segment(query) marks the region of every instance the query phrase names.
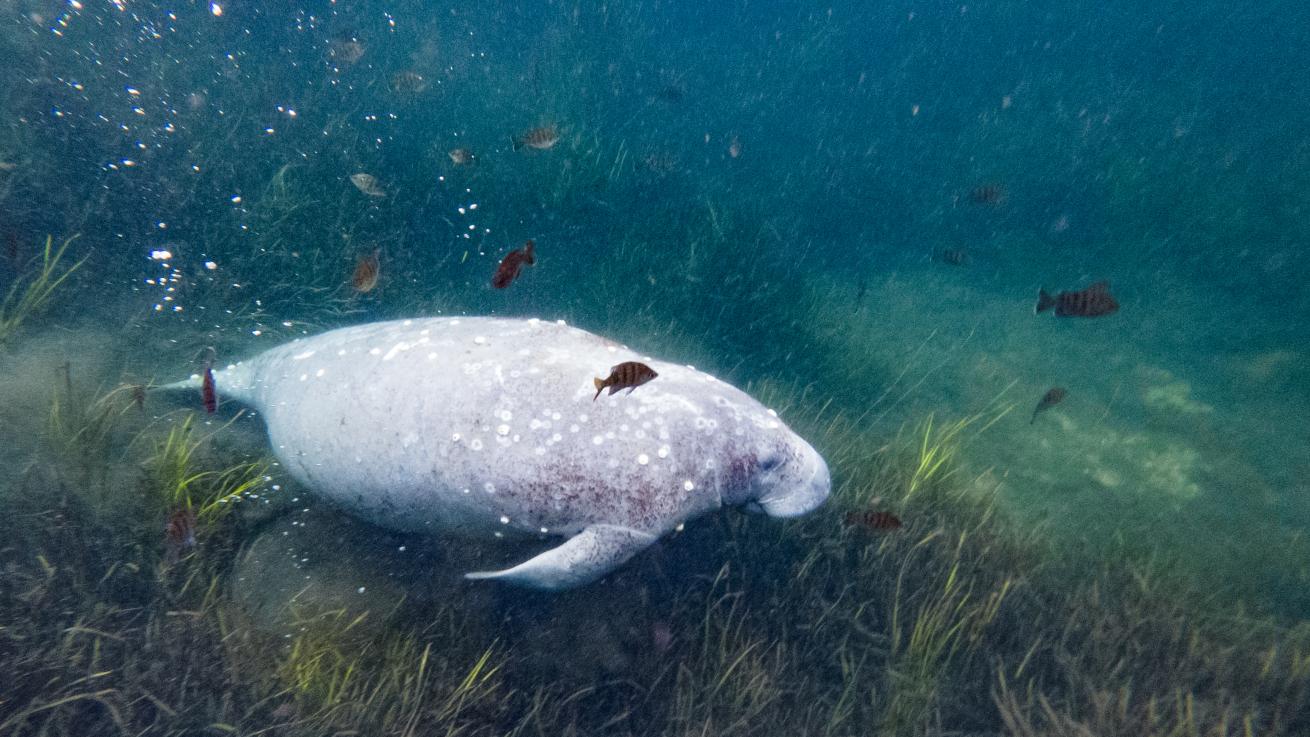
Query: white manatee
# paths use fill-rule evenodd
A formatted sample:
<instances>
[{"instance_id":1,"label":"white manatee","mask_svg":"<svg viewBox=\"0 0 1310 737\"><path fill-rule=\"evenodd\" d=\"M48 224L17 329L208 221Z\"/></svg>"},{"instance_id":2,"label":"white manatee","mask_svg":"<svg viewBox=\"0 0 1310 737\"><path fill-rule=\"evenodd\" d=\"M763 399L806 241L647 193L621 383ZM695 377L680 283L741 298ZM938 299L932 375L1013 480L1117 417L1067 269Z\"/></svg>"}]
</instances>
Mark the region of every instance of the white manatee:
<instances>
[{"instance_id":1,"label":"white manatee","mask_svg":"<svg viewBox=\"0 0 1310 737\"><path fill-rule=\"evenodd\" d=\"M465 574L552 590L578 586L599 578L687 520L726 505L741 505L782 518L811 512L828 497L831 483L827 464L811 446L745 393L692 367L657 361L560 321L461 317L388 321L345 328L294 341L214 373L218 396L247 404L262 413L274 451L284 467L304 485L348 512L385 527L408 531L456 532L466 535L566 535L567 541L507 570ZM649 364L659 377L629 392L595 396L594 378L608 376L611 366L631 359ZM199 388L200 376L164 388Z\"/></svg>"}]
</instances>

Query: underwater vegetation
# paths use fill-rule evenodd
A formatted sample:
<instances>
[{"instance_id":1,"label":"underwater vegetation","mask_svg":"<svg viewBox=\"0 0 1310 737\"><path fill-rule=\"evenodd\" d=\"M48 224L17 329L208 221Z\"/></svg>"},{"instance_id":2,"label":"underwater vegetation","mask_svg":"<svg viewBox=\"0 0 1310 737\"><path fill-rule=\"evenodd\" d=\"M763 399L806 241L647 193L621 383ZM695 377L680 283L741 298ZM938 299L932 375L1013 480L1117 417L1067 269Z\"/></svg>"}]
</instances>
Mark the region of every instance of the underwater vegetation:
<instances>
[{"instance_id":1,"label":"underwater vegetation","mask_svg":"<svg viewBox=\"0 0 1310 737\"><path fill-rule=\"evenodd\" d=\"M21 277L15 281L0 303L0 346L10 339L25 322L47 305L55 292L67 279L85 263L86 257L70 266L60 266L68 247L79 236L73 236L64 241L58 248L53 248L53 236L47 236L39 263L35 272Z\"/></svg>"},{"instance_id":2,"label":"underwater vegetation","mask_svg":"<svg viewBox=\"0 0 1310 737\"><path fill-rule=\"evenodd\" d=\"M109 424L111 431L62 432L60 443L93 448L107 435L113 450L136 459L142 473L115 482L114 495L138 502L99 512L103 472L77 484L42 470L50 460L41 456L2 498L10 513L0 521L0 734L509 735L1005 734L1020 737L1167 737L1304 734L1310 727L1310 631L1245 614L1220 599L1176 588L1162 572L1140 564L1092 567L1035 530L1021 530L999 509L984 477L961 475L956 453L1011 407L1007 404L958 419L923 418L888 439L775 386L761 391L846 471L827 509L784 525L728 514L701 521L601 584L556 596L473 596L475 585L461 584L463 595L401 600L386 610L321 612L297 620L288 635L265 631L243 613L228 581L239 538L261 523L246 514L270 467L262 460L216 466L192 411L174 412L142 427L131 426L130 395L115 389L94 403L92 427ZM196 508L200 545L167 565L158 510L180 502ZM893 510L905 523L899 530L876 530L840 522L849 510ZM601 631L617 633L603 646L588 638Z\"/></svg>"}]
</instances>

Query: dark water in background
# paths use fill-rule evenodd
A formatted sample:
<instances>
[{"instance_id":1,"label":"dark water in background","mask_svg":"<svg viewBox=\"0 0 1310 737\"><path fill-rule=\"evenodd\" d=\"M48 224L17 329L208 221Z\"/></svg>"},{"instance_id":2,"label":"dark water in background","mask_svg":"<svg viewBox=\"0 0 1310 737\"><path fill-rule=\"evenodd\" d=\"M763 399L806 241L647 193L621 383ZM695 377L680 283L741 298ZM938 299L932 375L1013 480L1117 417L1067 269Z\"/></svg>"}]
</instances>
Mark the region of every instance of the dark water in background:
<instances>
[{"instance_id":1,"label":"dark water in background","mask_svg":"<svg viewBox=\"0 0 1310 737\"><path fill-rule=\"evenodd\" d=\"M0 3L0 162L0 231L29 248L46 234L82 234L71 250L88 259L51 313L25 327L24 336L100 336L135 374L165 380L190 371L203 345L232 358L326 327L405 315L462 313L553 317L706 367L739 385L795 387L853 418L888 394L872 415L887 434L931 411L948 417L978 411L999 395L1018 409L967 446L966 465L1001 481L1002 504L1020 519L1108 550L1177 558L1185 576L1292 622L1310 616L1310 448L1307 353L1310 307L1310 7L1302 3L852 3L798 7L787 3L251 3L100 2L64 3ZM1123 307L1116 316L1084 322L1030 314L1037 287L1072 289L1107 278ZM532 237L541 259L505 294L486 287L499 258ZM360 298L346 286L356 258L381 248L381 287ZM563 138L552 151L513 151L510 139L533 126L555 123ZM1071 397L1030 426L1026 419L1044 390L1058 383ZM373 174L388 196L367 198L347 178L358 171ZM394 74L415 70L429 85L421 93L393 89ZM990 183L1004 190L1000 203L975 203L970 192ZM331 52L352 38L365 50L354 64ZM965 249L968 262L955 267L935 257L945 249ZM467 146L476 163L455 167L446 152ZM0 287L18 272L3 262Z\"/></svg>"}]
</instances>

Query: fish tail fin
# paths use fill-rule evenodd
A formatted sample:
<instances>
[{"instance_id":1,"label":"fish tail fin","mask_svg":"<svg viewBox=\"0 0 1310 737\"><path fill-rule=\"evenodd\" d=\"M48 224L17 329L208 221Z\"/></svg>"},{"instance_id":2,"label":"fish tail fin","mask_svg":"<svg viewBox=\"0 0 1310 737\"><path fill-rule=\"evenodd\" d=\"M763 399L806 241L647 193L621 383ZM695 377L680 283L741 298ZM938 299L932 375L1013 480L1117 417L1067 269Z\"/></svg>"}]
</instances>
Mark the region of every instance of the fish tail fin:
<instances>
[{"instance_id":1,"label":"fish tail fin","mask_svg":"<svg viewBox=\"0 0 1310 737\"><path fill-rule=\"evenodd\" d=\"M1048 310L1055 306L1057 300L1053 297L1043 288L1039 288L1038 300L1034 310L1035 314Z\"/></svg>"},{"instance_id":2,"label":"fish tail fin","mask_svg":"<svg viewBox=\"0 0 1310 737\"><path fill-rule=\"evenodd\" d=\"M258 406L261 400L255 380L255 368L249 360L221 369L213 368L214 385L218 394L253 406ZM149 392L173 392L186 390L199 391L204 387L204 375L203 371L180 381L148 387Z\"/></svg>"},{"instance_id":3,"label":"fish tail fin","mask_svg":"<svg viewBox=\"0 0 1310 737\"><path fill-rule=\"evenodd\" d=\"M522 148L524 144L522 139L518 137L511 137L511 143L513 151L518 151Z\"/></svg>"},{"instance_id":4,"label":"fish tail fin","mask_svg":"<svg viewBox=\"0 0 1310 737\"><path fill-rule=\"evenodd\" d=\"M594 385L596 389L596 393L593 398L593 402L597 399L600 393L604 388L605 384L603 379L598 377L594 379Z\"/></svg>"},{"instance_id":5,"label":"fish tail fin","mask_svg":"<svg viewBox=\"0 0 1310 737\"><path fill-rule=\"evenodd\" d=\"M525 258L527 265L535 265L535 257L534 252L535 244L533 239L527 240L524 249Z\"/></svg>"}]
</instances>

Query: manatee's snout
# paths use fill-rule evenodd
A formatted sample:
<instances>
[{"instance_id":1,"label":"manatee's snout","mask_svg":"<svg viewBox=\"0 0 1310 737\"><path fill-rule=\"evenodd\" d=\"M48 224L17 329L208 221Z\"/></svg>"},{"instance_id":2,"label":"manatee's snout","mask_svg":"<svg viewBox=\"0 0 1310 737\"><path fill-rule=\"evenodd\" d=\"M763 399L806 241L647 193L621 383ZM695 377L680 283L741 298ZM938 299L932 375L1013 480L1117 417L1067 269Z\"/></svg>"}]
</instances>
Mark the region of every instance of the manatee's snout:
<instances>
[{"instance_id":1,"label":"manatee's snout","mask_svg":"<svg viewBox=\"0 0 1310 737\"><path fill-rule=\"evenodd\" d=\"M827 464L814 448L798 438L799 451L794 459L789 460L776 476L775 482L755 500L763 512L770 516L783 518L800 516L814 510L825 502L831 491L831 478Z\"/></svg>"}]
</instances>

